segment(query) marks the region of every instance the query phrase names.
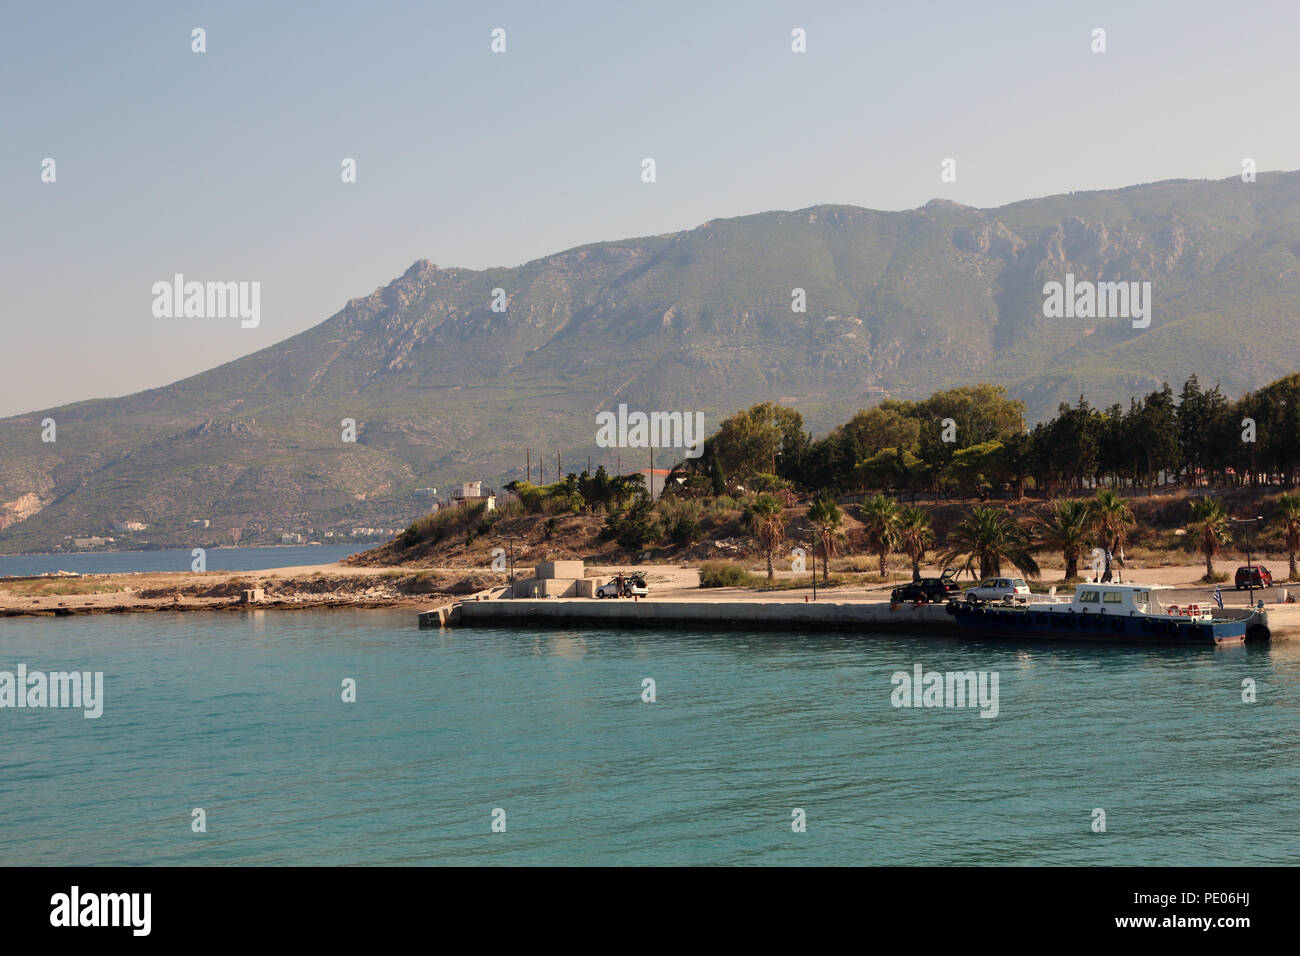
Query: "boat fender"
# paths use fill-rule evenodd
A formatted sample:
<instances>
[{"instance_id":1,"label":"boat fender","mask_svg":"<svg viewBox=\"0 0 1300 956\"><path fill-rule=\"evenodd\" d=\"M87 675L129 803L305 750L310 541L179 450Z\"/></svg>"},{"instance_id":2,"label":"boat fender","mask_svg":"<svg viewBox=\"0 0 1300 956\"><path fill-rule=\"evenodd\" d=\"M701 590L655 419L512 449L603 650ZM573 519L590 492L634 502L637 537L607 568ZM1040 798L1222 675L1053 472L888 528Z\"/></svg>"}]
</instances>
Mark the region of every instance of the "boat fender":
<instances>
[{"instance_id":1,"label":"boat fender","mask_svg":"<svg viewBox=\"0 0 1300 956\"><path fill-rule=\"evenodd\" d=\"M1117 617L1112 620L1112 630L1115 632L1122 632L1125 628L1125 621L1121 618Z\"/></svg>"}]
</instances>

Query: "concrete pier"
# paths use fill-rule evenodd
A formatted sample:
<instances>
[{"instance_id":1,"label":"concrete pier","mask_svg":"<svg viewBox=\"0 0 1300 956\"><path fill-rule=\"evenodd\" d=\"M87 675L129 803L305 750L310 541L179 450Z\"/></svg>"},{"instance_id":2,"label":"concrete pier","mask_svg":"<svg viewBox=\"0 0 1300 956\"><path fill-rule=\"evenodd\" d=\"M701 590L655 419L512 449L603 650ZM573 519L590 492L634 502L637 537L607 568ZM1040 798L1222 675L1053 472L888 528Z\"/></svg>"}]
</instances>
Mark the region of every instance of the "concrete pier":
<instances>
[{"instance_id":1,"label":"concrete pier","mask_svg":"<svg viewBox=\"0 0 1300 956\"><path fill-rule=\"evenodd\" d=\"M463 625L519 627L574 626L609 628L653 627L658 628L682 627L864 632L922 631L938 636L955 636L957 627L943 605L894 605L878 602L791 601L637 600L552 599L526 599L467 602L423 612L419 617L420 627Z\"/></svg>"},{"instance_id":2,"label":"concrete pier","mask_svg":"<svg viewBox=\"0 0 1300 956\"><path fill-rule=\"evenodd\" d=\"M954 619L942 604L918 605L863 601L830 601L690 599L599 600L578 598L480 599L445 604L418 614L420 627L475 626L517 627L676 628L825 631L872 633L908 632L947 637L960 633ZM1300 605L1272 605L1259 618L1260 631L1249 634L1249 640L1285 640L1300 637ZM1244 608L1230 608L1220 613L1226 616L1246 616L1251 612Z\"/></svg>"}]
</instances>

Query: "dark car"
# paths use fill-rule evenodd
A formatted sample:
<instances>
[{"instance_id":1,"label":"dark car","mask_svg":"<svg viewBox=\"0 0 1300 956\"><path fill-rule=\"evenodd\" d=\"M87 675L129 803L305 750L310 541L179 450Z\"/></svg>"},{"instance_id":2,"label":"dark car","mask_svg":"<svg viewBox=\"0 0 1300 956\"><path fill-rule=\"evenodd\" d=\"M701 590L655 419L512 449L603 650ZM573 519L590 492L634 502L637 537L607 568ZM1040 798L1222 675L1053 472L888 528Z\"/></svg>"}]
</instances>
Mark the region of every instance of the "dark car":
<instances>
[{"instance_id":1,"label":"dark car","mask_svg":"<svg viewBox=\"0 0 1300 956\"><path fill-rule=\"evenodd\" d=\"M955 596L961 591L955 579L958 569L946 568L940 577L927 577L895 589L891 593L891 601L895 603L914 602L924 603L941 602Z\"/></svg>"},{"instance_id":2,"label":"dark car","mask_svg":"<svg viewBox=\"0 0 1300 956\"><path fill-rule=\"evenodd\" d=\"M1237 569L1235 577L1235 589L1239 590L1251 587L1258 588L1267 588L1273 585L1272 576L1268 569L1261 566L1242 566Z\"/></svg>"}]
</instances>

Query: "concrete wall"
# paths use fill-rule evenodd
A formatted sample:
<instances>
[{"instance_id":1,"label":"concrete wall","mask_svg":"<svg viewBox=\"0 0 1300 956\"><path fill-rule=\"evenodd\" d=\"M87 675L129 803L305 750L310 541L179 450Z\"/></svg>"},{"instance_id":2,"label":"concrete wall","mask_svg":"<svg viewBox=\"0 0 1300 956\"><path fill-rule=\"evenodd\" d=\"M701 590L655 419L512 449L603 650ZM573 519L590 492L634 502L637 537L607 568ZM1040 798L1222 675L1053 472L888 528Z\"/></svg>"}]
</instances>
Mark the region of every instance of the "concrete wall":
<instances>
[{"instance_id":1,"label":"concrete wall","mask_svg":"<svg viewBox=\"0 0 1300 956\"><path fill-rule=\"evenodd\" d=\"M893 631L901 629L915 629L946 636L957 633L955 622L942 605L900 605L892 609L888 603L864 603L810 602L621 600L598 601L554 599L536 600L520 599L459 604L458 624L474 625L532 627L552 625L586 625L602 627L731 627L766 629Z\"/></svg>"},{"instance_id":2,"label":"concrete wall","mask_svg":"<svg viewBox=\"0 0 1300 956\"><path fill-rule=\"evenodd\" d=\"M534 568L534 577L542 579L582 579L585 573L583 561L562 560L558 561L541 562Z\"/></svg>"},{"instance_id":3,"label":"concrete wall","mask_svg":"<svg viewBox=\"0 0 1300 956\"><path fill-rule=\"evenodd\" d=\"M515 585L515 596L519 599L536 598L595 598L595 589L600 582L595 579L553 578L534 578L518 579Z\"/></svg>"}]
</instances>

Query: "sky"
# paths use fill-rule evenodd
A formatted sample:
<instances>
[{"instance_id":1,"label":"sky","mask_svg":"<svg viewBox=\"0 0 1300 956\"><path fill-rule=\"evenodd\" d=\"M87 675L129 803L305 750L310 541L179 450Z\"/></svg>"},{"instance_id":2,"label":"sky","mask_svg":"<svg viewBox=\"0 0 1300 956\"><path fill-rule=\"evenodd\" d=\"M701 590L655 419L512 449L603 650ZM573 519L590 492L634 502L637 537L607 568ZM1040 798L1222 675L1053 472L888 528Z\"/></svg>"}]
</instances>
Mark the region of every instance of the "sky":
<instances>
[{"instance_id":1,"label":"sky","mask_svg":"<svg viewBox=\"0 0 1300 956\"><path fill-rule=\"evenodd\" d=\"M712 219L835 202L888 210L915 208L936 197L985 208L1036 196L1178 178L1217 179L1238 175L1247 156L1263 171L1300 168L1294 42L1300 34L1300 5L1291 0L1255 2L910 2L594 3L125 3L8 4L0 13L0 276L4 349L0 349L0 417L161 386L282 341L392 280L418 259L459 267L512 266L580 244L689 229ZM193 281L260 282L260 322L156 316L153 285L178 273ZM806 31L806 53L791 50L794 29ZM642 160L655 159L655 182L642 182ZM956 159L956 182L940 179L947 158ZM356 182L342 182L346 158L356 162ZM1105 53L1092 51L1097 28L1105 30ZM505 52L491 50L497 28L505 31ZM205 52L193 52L195 28L204 30Z\"/></svg>"}]
</instances>

